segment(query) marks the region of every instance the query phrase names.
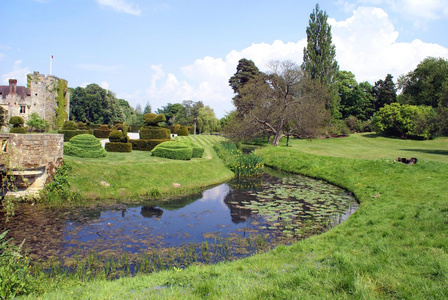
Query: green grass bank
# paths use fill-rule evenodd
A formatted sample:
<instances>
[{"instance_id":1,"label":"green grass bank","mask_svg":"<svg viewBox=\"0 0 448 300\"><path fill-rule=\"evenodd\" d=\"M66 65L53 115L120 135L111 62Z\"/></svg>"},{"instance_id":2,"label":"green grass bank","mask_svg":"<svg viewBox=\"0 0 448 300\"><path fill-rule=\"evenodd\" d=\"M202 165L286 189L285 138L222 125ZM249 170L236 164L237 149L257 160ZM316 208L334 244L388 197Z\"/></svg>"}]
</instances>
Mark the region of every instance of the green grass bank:
<instances>
[{"instance_id":1,"label":"green grass bank","mask_svg":"<svg viewBox=\"0 0 448 300\"><path fill-rule=\"evenodd\" d=\"M448 180L448 139L442 138L431 141L403 141L363 135L355 135L348 138L312 141L294 140L291 147L268 147L258 150L257 154L262 155L267 165L327 180L353 192L361 203L360 208L344 223L321 235L304 240L290 246L279 246L275 250L238 261L207 266L199 265L191 266L184 270L176 269L133 278L123 278L113 281L100 280L89 282L47 282L41 299L148 299L152 298L171 299L405 299L448 299L448 192L446 188ZM419 158L417 165L408 165L394 162L397 156Z\"/></svg>"},{"instance_id":2,"label":"green grass bank","mask_svg":"<svg viewBox=\"0 0 448 300\"><path fill-rule=\"evenodd\" d=\"M185 161L174 160L152 156L148 151L134 151L130 153L119 153L109 152L105 158L80 158L72 156L65 156L64 159L72 168L70 179L73 190L80 194L81 198L85 200L108 200L123 201L147 198L158 198L184 195L192 193L204 187L223 182L233 177L233 173L229 171L217 156L213 149L213 144L224 139L217 136L196 136L196 143L205 149L203 157ZM193 137L177 137L183 139L193 140Z\"/></svg>"}]
</instances>

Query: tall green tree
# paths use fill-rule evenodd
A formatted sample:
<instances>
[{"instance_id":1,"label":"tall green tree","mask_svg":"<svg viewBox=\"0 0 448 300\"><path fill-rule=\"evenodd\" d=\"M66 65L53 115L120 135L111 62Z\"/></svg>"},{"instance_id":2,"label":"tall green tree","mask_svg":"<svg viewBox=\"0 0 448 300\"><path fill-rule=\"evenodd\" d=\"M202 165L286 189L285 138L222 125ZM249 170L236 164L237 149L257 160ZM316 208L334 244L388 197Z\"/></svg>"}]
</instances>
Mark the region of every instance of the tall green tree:
<instances>
[{"instance_id":1,"label":"tall green tree","mask_svg":"<svg viewBox=\"0 0 448 300\"><path fill-rule=\"evenodd\" d=\"M397 102L397 90L393 81L393 76L388 73L384 81L382 80L375 82L375 86L373 88L373 95L375 98L375 110L377 111L381 108L387 105Z\"/></svg>"},{"instance_id":2,"label":"tall green tree","mask_svg":"<svg viewBox=\"0 0 448 300\"><path fill-rule=\"evenodd\" d=\"M120 105L118 100L113 92L102 88L96 84L90 84L85 87L86 88L80 87L75 88L70 96L70 115L73 120L87 122L91 122L95 124L110 124L116 121L125 122L125 115Z\"/></svg>"},{"instance_id":3,"label":"tall green tree","mask_svg":"<svg viewBox=\"0 0 448 300\"><path fill-rule=\"evenodd\" d=\"M327 23L328 16L325 11L320 10L318 3L310 16L309 24L306 30L307 38L307 45L303 51L303 60L302 69L311 75L311 79L319 79L320 81L328 86L333 82L333 78L336 74L339 68L336 58L336 50L332 42L331 26Z\"/></svg>"},{"instance_id":4,"label":"tall green tree","mask_svg":"<svg viewBox=\"0 0 448 300\"><path fill-rule=\"evenodd\" d=\"M402 92L400 96L400 102L415 105L424 105L431 106L435 108L440 106L444 107L448 107L448 60L443 58L428 57L418 64L415 70L410 72L406 75L400 76L398 81L398 85Z\"/></svg>"},{"instance_id":5,"label":"tall green tree","mask_svg":"<svg viewBox=\"0 0 448 300\"><path fill-rule=\"evenodd\" d=\"M375 99L372 94L372 86L367 82L363 82L358 84L353 73L348 71L339 71L335 77L334 84L340 98L340 110L343 120L350 116L355 116L356 118L364 121L370 119L375 110L374 107Z\"/></svg>"},{"instance_id":6,"label":"tall green tree","mask_svg":"<svg viewBox=\"0 0 448 300\"><path fill-rule=\"evenodd\" d=\"M143 111L143 115L148 113L152 113L152 108L149 102L147 102L145 106Z\"/></svg>"},{"instance_id":7,"label":"tall green tree","mask_svg":"<svg viewBox=\"0 0 448 300\"><path fill-rule=\"evenodd\" d=\"M240 92L242 88L252 80L256 80L261 78L264 74L260 72L258 68L253 61L244 58L239 60L236 73L229 79L229 84L233 90L235 95L233 98L233 102L241 114L241 110L244 109L243 102L241 98Z\"/></svg>"}]
</instances>

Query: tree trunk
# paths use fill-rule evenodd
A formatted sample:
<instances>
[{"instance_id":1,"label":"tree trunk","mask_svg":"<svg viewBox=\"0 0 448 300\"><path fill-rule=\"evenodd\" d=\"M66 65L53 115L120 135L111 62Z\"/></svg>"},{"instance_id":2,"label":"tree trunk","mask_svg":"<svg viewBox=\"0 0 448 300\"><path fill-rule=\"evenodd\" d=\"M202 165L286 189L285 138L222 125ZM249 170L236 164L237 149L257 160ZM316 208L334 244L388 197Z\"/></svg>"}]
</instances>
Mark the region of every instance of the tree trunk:
<instances>
[{"instance_id":1,"label":"tree trunk","mask_svg":"<svg viewBox=\"0 0 448 300\"><path fill-rule=\"evenodd\" d=\"M283 121L280 121L278 124L277 129L275 133L274 138L272 144L272 145L277 146L278 146L280 140L283 135L281 134L282 130L281 130L283 126Z\"/></svg>"},{"instance_id":2,"label":"tree trunk","mask_svg":"<svg viewBox=\"0 0 448 300\"><path fill-rule=\"evenodd\" d=\"M290 136L288 133L287 138L286 146L288 147L289 145L289 140Z\"/></svg>"}]
</instances>

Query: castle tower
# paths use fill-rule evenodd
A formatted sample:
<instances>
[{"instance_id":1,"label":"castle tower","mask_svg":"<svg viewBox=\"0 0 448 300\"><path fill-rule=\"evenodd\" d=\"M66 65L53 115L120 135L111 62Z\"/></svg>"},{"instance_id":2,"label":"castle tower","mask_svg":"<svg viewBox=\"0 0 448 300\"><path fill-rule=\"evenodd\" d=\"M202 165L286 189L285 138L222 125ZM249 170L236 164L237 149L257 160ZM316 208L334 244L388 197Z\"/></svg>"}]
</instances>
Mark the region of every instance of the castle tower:
<instances>
[{"instance_id":1,"label":"castle tower","mask_svg":"<svg viewBox=\"0 0 448 300\"><path fill-rule=\"evenodd\" d=\"M64 122L68 120L69 108L69 95L67 81L52 75L46 76L37 72L27 75L27 86L30 91L31 97L31 101L30 114L34 112L38 113L40 117L46 120L48 124L51 124L53 128L60 128Z\"/></svg>"}]
</instances>

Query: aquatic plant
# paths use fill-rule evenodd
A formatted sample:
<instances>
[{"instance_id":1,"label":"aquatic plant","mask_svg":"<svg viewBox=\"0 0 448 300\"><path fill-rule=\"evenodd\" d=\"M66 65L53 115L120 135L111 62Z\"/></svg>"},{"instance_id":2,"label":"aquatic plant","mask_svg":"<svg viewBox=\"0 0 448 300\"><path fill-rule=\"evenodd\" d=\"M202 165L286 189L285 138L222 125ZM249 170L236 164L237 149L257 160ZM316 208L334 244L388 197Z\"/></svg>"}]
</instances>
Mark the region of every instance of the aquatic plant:
<instances>
[{"instance_id":1,"label":"aquatic plant","mask_svg":"<svg viewBox=\"0 0 448 300\"><path fill-rule=\"evenodd\" d=\"M241 150L237 148L235 144L228 142L219 142L214 145L214 148L218 155L224 162L228 168L234 172L236 177L245 177L257 175L261 174L264 166L262 158L254 154L243 154Z\"/></svg>"},{"instance_id":2,"label":"aquatic plant","mask_svg":"<svg viewBox=\"0 0 448 300\"><path fill-rule=\"evenodd\" d=\"M29 294L35 292L37 289L37 284L30 272L30 260L28 256L22 254L23 241L19 246L15 246L10 239L6 240L7 231L0 234L0 299L13 299L19 296Z\"/></svg>"}]
</instances>

